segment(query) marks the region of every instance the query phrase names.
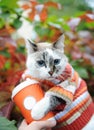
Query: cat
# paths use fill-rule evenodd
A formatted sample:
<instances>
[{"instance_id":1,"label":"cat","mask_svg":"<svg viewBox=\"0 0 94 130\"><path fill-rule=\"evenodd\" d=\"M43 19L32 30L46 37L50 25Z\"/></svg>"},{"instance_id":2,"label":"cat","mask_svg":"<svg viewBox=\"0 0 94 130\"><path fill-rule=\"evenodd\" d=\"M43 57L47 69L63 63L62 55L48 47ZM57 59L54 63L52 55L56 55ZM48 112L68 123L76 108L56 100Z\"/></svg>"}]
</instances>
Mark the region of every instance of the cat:
<instances>
[{"instance_id":1,"label":"cat","mask_svg":"<svg viewBox=\"0 0 94 130\"><path fill-rule=\"evenodd\" d=\"M26 68L24 75L29 75L41 81L45 81L46 80L52 83L53 84L45 93L45 97L40 101L36 104L32 110L32 117L37 120L41 119L44 115L50 111L54 111L55 115L55 119L57 120L57 126L53 129L63 130L61 129L70 130L74 130L72 129L78 130L82 129L83 130L93 130L94 128L94 106L91 99L86 86L85 82L80 78L78 74L68 62L68 58L67 57L64 53L64 34L59 37L57 41L53 43L49 43L45 42L36 44L29 40L26 44L27 53ZM86 121L79 121L81 120L79 119L84 117L89 110L90 112L88 119L82 119ZM78 106L77 110L73 110ZM83 114L85 110L86 114ZM76 124L74 122L77 120ZM66 115L70 114L69 115L69 116ZM43 83L42 86L43 88Z\"/></svg>"}]
</instances>

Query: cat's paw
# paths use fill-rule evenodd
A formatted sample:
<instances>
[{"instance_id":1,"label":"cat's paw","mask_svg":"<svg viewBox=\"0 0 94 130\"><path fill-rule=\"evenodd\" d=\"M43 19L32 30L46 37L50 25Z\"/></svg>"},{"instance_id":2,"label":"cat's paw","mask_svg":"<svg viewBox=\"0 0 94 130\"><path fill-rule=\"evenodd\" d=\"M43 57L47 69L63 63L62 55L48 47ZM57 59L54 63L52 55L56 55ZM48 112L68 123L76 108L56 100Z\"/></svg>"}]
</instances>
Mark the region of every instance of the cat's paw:
<instances>
[{"instance_id":1,"label":"cat's paw","mask_svg":"<svg viewBox=\"0 0 94 130\"><path fill-rule=\"evenodd\" d=\"M33 118L33 119L38 120L44 117L45 115L49 110L50 102L50 98L48 97L46 97L44 98L37 103L33 108L31 114Z\"/></svg>"}]
</instances>

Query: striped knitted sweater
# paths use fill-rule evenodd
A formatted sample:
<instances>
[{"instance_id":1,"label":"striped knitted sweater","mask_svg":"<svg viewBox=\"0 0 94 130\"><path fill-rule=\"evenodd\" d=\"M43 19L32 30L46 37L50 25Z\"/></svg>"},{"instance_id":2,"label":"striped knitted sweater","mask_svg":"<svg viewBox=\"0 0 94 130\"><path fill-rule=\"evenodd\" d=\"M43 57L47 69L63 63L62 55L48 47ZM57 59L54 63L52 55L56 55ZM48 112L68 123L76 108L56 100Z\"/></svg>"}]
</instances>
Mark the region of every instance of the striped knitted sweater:
<instances>
[{"instance_id":1,"label":"striped knitted sweater","mask_svg":"<svg viewBox=\"0 0 94 130\"><path fill-rule=\"evenodd\" d=\"M57 126L54 128L52 129L57 130L81 130L89 121L94 113L94 105L90 96L87 90L87 87L85 81L81 79L76 71L74 71L74 70L70 64L67 64L65 69L60 76L57 77L52 81L51 82L46 80L42 81L40 81L41 84L45 84L47 91L45 95L47 96L52 95L56 96L62 99L66 102L66 104L64 103L63 105L63 103L56 107L54 111L53 111L55 115L55 119L57 120ZM29 74L28 76L28 69L24 74L25 78L27 77L32 78Z\"/></svg>"}]
</instances>

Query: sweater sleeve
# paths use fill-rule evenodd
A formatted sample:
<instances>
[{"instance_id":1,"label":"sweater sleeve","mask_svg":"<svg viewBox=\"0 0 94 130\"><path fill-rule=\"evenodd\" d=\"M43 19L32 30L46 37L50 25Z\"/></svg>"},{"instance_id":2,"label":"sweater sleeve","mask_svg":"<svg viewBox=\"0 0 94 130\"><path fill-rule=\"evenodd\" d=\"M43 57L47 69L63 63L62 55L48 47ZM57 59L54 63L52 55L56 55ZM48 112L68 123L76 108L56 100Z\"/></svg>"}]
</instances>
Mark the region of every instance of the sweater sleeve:
<instances>
[{"instance_id":1,"label":"sweater sleeve","mask_svg":"<svg viewBox=\"0 0 94 130\"><path fill-rule=\"evenodd\" d=\"M47 91L45 95L48 96L55 96L62 99L66 102L67 105L71 104L71 103L73 100L75 91L76 91L78 84L79 76L77 72L74 72L73 76L70 78L69 78L66 80L57 85L55 85L50 89Z\"/></svg>"}]
</instances>

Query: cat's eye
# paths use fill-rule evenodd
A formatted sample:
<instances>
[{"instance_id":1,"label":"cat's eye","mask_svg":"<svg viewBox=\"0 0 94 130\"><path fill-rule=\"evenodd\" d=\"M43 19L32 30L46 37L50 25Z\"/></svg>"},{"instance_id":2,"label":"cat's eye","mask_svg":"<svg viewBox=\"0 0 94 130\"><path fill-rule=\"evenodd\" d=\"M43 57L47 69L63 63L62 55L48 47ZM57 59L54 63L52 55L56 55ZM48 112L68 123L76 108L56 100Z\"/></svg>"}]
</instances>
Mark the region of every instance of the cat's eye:
<instances>
[{"instance_id":1,"label":"cat's eye","mask_svg":"<svg viewBox=\"0 0 94 130\"><path fill-rule=\"evenodd\" d=\"M54 61L54 65L58 65L60 63L60 59L55 59Z\"/></svg>"},{"instance_id":2,"label":"cat's eye","mask_svg":"<svg viewBox=\"0 0 94 130\"><path fill-rule=\"evenodd\" d=\"M37 63L40 67L41 65L41 67L45 65L45 62L42 60L38 60Z\"/></svg>"}]
</instances>

